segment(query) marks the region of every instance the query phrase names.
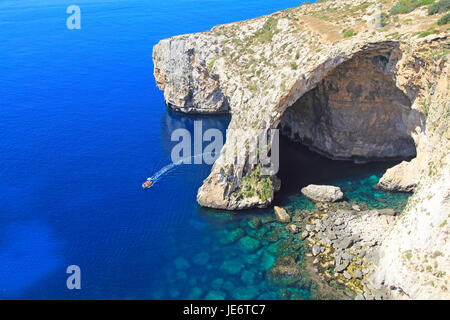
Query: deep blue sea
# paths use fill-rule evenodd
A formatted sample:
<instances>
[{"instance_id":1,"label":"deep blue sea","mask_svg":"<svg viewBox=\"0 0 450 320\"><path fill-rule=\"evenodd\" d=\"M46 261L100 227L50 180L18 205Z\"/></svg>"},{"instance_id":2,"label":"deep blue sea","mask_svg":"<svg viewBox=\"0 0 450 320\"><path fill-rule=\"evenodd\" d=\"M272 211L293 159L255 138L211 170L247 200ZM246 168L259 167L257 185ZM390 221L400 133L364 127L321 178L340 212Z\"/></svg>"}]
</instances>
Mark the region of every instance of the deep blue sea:
<instances>
[{"instance_id":1,"label":"deep blue sea","mask_svg":"<svg viewBox=\"0 0 450 320\"><path fill-rule=\"evenodd\" d=\"M152 48L161 39L179 34L204 31L216 25L255 17L300 4L300 0L121 0L70 0L0 0L0 299L97 299L280 298L277 290L268 287L264 275L277 256L263 236L247 226L250 217L272 215L272 209L251 211L234 215L199 208L195 200L197 190L209 173L210 167L206 165L180 166L165 176L151 189L145 192L140 187L143 181L170 162L171 134L177 128L193 129L194 120L203 120L203 129L213 128L226 129L229 120L228 116L201 117L181 115L168 110L153 77ZM299 188L310 182L335 183L347 188L348 196L379 204L379 199L392 200L392 195L372 191L371 186L390 164L355 165L347 162L334 162L310 152L305 148L285 141L282 153L283 192L277 197L276 203L304 207L312 205L299 195ZM67 290L66 267L77 264L81 269L81 290ZM73 3L81 7L81 30L68 30L66 8ZM246 247L244 242L228 240L236 228L241 228L246 236L259 239L258 249ZM306 288L294 298L310 298Z\"/></svg>"}]
</instances>

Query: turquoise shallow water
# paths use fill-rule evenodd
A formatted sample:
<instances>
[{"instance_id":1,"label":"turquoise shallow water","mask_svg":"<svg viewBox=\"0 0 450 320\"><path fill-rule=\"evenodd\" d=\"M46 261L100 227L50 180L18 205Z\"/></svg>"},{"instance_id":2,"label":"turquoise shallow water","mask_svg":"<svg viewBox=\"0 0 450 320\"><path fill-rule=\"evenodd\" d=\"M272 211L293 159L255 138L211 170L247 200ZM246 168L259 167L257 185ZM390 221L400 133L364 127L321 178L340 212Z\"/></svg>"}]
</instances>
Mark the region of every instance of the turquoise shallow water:
<instances>
[{"instance_id":1,"label":"turquoise shallow water","mask_svg":"<svg viewBox=\"0 0 450 320\"><path fill-rule=\"evenodd\" d=\"M188 244L178 243L176 239L171 240L174 246L180 247L185 254L174 256L172 261L163 267L165 276L160 281L169 285L154 292L152 297L156 299L163 298L175 299L179 298L194 299L202 298L211 299L312 299L317 298L316 284L306 276L295 284L279 286L269 281L268 272L278 257L293 256L300 266L304 259L305 249L298 237L288 232L285 225L274 220L273 208L240 212L236 214L220 211L202 209L203 223L194 223L186 227L196 230L208 229L208 236L202 239L201 245L194 252ZM292 215L300 212L305 215L305 210L314 211L315 207L314 203L302 195L299 190L308 183L325 183L340 186L344 193L347 201L351 203L366 204L369 209L390 207L399 210L403 209L408 199L409 194L384 192L374 188L383 172L396 162L381 162L365 164L356 164L346 161L332 161L310 151L304 147L281 138L281 168L282 190L277 196L276 203L283 206ZM262 225L256 228L252 223L256 217L262 221Z\"/></svg>"},{"instance_id":2,"label":"turquoise shallow water","mask_svg":"<svg viewBox=\"0 0 450 320\"><path fill-rule=\"evenodd\" d=\"M247 224L253 216L272 216L272 209L245 212L234 215L199 208L195 200L197 189L208 175L210 165L180 166L164 177L148 192L142 192L141 182L169 163L172 145L170 137L174 129L182 128L193 132L194 121L203 120L203 129L217 128L223 132L229 121L229 116L207 117L179 115L166 109L162 93L155 85L151 55L153 46L161 39L183 33L204 31L216 25L255 17L300 4L298 0L239 1L235 0L113 0L77 0L82 12L82 30L66 29L66 7L74 3L63 0L2 0L0 4L0 241L0 298L37 299L138 299L161 298L173 299L200 298L286 298L290 295L271 288L264 279L277 254L277 246L298 252L298 261L302 256L299 240L293 240L274 223L256 231ZM312 203L299 195L300 186L310 183L329 183L343 185L348 197L369 202L371 206L402 205L403 196L375 192L369 187L390 164L357 165L327 160L298 146L284 147L280 175L283 180L283 190L276 199L277 203L299 209L312 207ZM82 290L67 290L66 267L75 264L81 267ZM309 284L305 283L294 291L293 298L311 298ZM284 241L294 242L290 247Z\"/></svg>"}]
</instances>

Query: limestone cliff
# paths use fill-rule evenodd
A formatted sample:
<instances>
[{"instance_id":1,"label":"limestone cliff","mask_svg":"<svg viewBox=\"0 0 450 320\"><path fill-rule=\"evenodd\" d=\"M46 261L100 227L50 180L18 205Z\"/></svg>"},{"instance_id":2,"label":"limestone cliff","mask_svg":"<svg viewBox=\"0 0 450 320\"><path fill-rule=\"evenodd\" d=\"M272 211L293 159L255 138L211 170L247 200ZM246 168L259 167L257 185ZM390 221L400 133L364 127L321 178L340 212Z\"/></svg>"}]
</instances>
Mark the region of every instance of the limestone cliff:
<instances>
[{"instance_id":1,"label":"limestone cliff","mask_svg":"<svg viewBox=\"0 0 450 320\"><path fill-rule=\"evenodd\" d=\"M227 141L209 176L199 190L197 198L200 205L231 210L270 205L280 184L275 175L267 176L261 175L261 165L249 164L249 148L234 148L239 144L245 146L254 136L252 129L268 130L278 128L285 134L332 158L360 161L389 158L408 157L414 158L388 170L379 183L380 188L401 191L417 191L380 255L380 268L374 279L401 292L412 298L448 296L447 286L448 276L441 271L450 271L449 251L447 247L449 186L448 179L449 121L448 68L448 25L437 26L436 22L443 14L427 15L425 6L406 14L389 16L385 14L393 5L392 0L380 4L375 1L328 0L281 11L265 17L215 27L210 31L165 39L155 46L153 56L157 84L163 90L167 104L178 111L190 113L231 113L230 129L227 133ZM436 259L439 266L419 278L417 270L425 255L434 254L432 250L441 252ZM404 260L405 241L409 242L412 258Z\"/></svg>"},{"instance_id":2,"label":"limestone cliff","mask_svg":"<svg viewBox=\"0 0 450 320\"><path fill-rule=\"evenodd\" d=\"M430 110L427 119L427 132L422 138L427 140L422 145L424 149L418 153L418 158L413 160L411 164L415 171L406 173L417 178L417 184L414 194L409 200L407 207L392 231L385 240L380 249L380 257L375 274L375 281L386 285L391 288L395 298L450 299L449 285L450 259L449 225L450 211L450 158L449 149L450 133L449 126L450 122L449 75L448 65L446 65L434 86L431 100L428 106Z\"/></svg>"}]
</instances>

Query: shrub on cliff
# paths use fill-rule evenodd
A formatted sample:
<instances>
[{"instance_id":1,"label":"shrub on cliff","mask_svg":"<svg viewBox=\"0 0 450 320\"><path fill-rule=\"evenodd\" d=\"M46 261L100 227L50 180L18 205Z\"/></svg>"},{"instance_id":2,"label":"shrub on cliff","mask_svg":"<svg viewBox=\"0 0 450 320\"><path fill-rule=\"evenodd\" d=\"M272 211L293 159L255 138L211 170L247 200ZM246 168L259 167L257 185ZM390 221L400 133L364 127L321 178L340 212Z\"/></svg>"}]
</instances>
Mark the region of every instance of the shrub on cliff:
<instances>
[{"instance_id":1,"label":"shrub on cliff","mask_svg":"<svg viewBox=\"0 0 450 320\"><path fill-rule=\"evenodd\" d=\"M437 23L439 25L444 25L450 23L450 13L447 13L447 14L440 18Z\"/></svg>"},{"instance_id":2,"label":"shrub on cliff","mask_svg":"<svg viewBox=\"0 0 450 320\"><path fill-rule=\"evenodd\" d=\"M439 13L445 12L449 10L450 10L450 0L442 0L438 2L431 5L428 9L428 13L429 15L433 15Z\"/></svg>"},{"instance_id":3,"label":"shrub on cliff","mask_svg":"<svg viewBox=\"0 0 450 320\"><path fill-rule=\"evenodd\" d=\"M274 35L280 32L280 31L281 30L277 29L278 20L273 17L269 17L265 23L262 28L255 32L254 36L255 36L257 40L263 43L271 41Z\"/></svg>"},{"instance_id":4,"label":"shrub on cliff","mask_svg":"<svg viewBox=\"0 0 450 320\"><path fill-rule=\"evenodd\" d=\"M420 32L418 33L419 37L426 37L432 34L437 33L437 31L432 27L429 28L429 29L423 32Z\"/></svg>"},{"instance_id":5,"label":"shrub on cliff","mask_svg":"<svg viewBox=\"0 0 450 320\"><path fill-rule=\"evenodd\" d=\"M211 72L212 68L213 68L216 61L216 58L212 59L214 60L211 60L208 66L208 71Z\"/></svg>"},{"instance_id":6,"label":"shrub on cliff","mask_svg":"<svg viewBox=\"0 0 450 320\"><path fill-rule=\"evenodd\" d=\"M421 6L426 5L433 4L435 0L399 0L391 9L389 13L393 15L398 14L404 14L409 13L413 11L417 8Z\"/></svg>"},{"instance_id":7,"label":"shrub on cliff","mask_svg":"<svg viewBox=\"0 0 450 320\"><path fill-rule=\"evenodd\" d=\"M383 12L384 13L381 13L380 17L380 21L381 27L383 27L387 26L389 18L389 15L387 13Z\"/></svg>"},{"instance_id":8,"label":"shrub on cliff","mask_svg":"<svg viewBox=\"0 0 450 320\"><path fill-rule=\"evenodd\" d=\"M344 30L343 33L344 38L346 38L354 36L357 33L353 32L355 31L351 29L349 30Z\"/></svg>"}]
</instances>

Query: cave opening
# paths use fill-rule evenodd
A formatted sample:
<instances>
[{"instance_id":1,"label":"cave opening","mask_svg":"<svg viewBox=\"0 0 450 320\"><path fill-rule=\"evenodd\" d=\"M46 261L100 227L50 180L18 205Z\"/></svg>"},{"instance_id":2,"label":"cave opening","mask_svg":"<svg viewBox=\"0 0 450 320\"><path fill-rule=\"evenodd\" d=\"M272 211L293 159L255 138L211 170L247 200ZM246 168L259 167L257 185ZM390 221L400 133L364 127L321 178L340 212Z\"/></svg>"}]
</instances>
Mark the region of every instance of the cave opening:
<instances>
[{"instance_id":1,"label":"cave opening","mask_svg":"<svg viewBox=\"0 0 450 320\"><path fill-rule=\"evenodd\" d=\"M403 160L415 158L416 154L416 147L411 133L417 124L418 118L411 106L411 100L397 87L394 79L389 71L390 65L389 53L372 52L354 57L338 66L313 88L285 110L278 126L281 132L280 147L280 171L278 175L282 182L282 189L298 188L307 184L329 184L336 180L340 180L371 172L381 175L389 168Z\"/></svg>"}]
</instances>

